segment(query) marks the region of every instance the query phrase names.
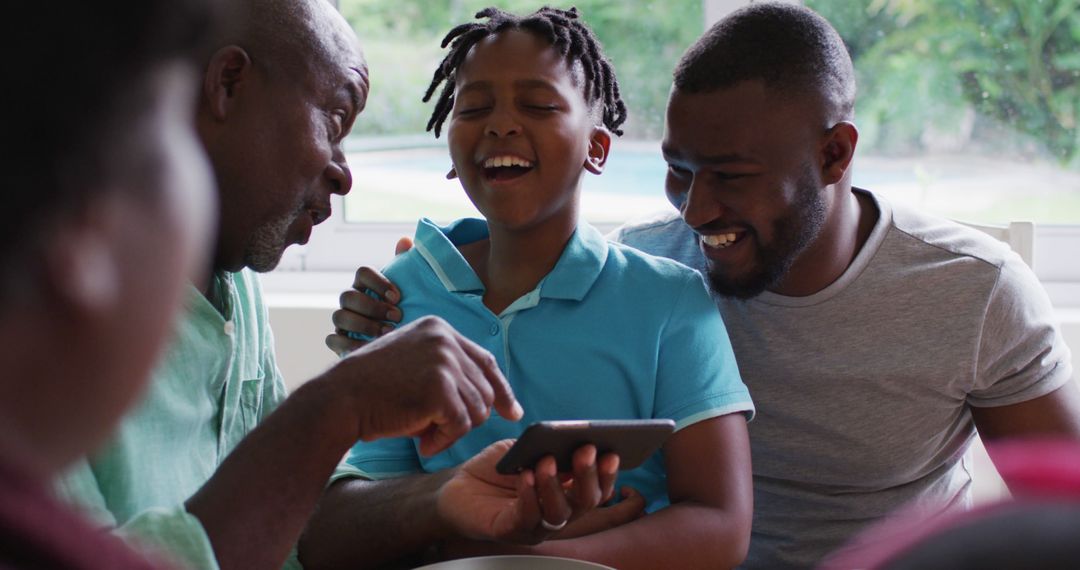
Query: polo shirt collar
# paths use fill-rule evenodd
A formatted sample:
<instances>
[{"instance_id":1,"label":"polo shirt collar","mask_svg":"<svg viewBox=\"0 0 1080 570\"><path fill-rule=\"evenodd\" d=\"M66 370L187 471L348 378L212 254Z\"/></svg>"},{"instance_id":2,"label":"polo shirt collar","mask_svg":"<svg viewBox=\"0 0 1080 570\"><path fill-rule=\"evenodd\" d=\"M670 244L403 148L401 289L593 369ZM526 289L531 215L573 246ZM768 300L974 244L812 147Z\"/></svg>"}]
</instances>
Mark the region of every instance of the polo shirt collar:
<instances>
[{"instance_id":1,"label":"polo shirt collar","mask_svg":"<svg viewBox=\"0 0 1080 570\"><path fill-rule=\"evenodd\" d=\"M600 232L587 223L579 222L578 226L568 243L556 265L541 284L541 297L581 301L591 288L603 269L608 255L608 243Z\"/></svg>"},{"instance_id":2,"label":"polo shirt collar","mask_svg":"<svg viewBox=\"0 0 1080 570\"><path fill-rule=\"evenodd\" d=\"M490 234L485 220L470 218L462 219L442 228L430 220L425 218L418 223L414 245L449 292L484 292L483 284L454 244L465 244L487 238ZM580 301L584 298L602 271L608 254L608 244L600 232L587 223L581 222L571 237L556 265L539 285L540 297Z\"/></svg>"}]
</instances>

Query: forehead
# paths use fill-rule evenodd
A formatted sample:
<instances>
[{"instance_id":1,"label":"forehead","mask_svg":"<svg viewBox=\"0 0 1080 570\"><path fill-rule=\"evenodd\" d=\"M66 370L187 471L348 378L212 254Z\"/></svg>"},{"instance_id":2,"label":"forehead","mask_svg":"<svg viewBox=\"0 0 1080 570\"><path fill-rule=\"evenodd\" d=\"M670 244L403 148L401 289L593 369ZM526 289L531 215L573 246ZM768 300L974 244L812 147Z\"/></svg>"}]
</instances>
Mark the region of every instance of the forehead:
<instances>
[{"instance_id":1,"label":"forehead","mask_svg":"<svg viewBox=\"0 0 1080 570\"><path fill-rule=\"evenodd\" d=\"M673 88L668 104L664 140L664 148L689 158L696 156L718 156L732 154L762 156L791 153L792 149L807 143L820 132L818 127L820 120L813 103L782 95L769 88L761 81L743 81L731 87L697 93L686 93Z\"/></svg>"},{"instance_id":2,"label":"forehead","mask_svg":"<svg viewBox=\"0 0 1080 570\"><path fill-rule=\"evenodd\" d=\"M356 34L337 10L324 3L324 8L328 13L325 18L325 23L321 32L324 54L328 64L332 67L342 70L351 69L362 69L365 77L367 72L366 63Z\"/></svg>"},{"instance_id":3,"label":"forehead","mask_svg":"<svg viewBox=\"0 0 1080 570\"><path fill-rule=\"evenodd\" d=\"M310 30L310 39L297 49L304 60L301 64L303 83L318 92L333 91L344 89L355 92L361 105L366 98L368 87L368 68L356 35L341 15L331 8L316 16Z\"/></svg>"},{"instance_id":4,"label":"forehead","mask_svg":"<svg viewBox=\"0 0 1080 570\"><path fill-rule=\"evenodd\" d=\"M470 49L456 73L456 82L460 86L469 82L508 80L531 78L543 79L554 84L562 84L577 88L581 83L581 66L576 61L572 64L548 42L534 33L511 28L485 37Z\"/></svg>"}]
</instances>

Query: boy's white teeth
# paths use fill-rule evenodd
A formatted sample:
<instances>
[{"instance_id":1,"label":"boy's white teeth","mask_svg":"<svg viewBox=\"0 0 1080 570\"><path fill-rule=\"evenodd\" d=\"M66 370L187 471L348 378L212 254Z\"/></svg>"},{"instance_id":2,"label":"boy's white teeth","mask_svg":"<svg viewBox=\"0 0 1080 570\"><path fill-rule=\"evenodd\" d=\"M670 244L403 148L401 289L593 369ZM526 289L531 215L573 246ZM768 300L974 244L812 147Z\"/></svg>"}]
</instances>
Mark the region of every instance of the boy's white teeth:
<instances>
[{"instance_id":1,"label":"boy's white teeth","mask_svg":"<svg viewBox=\"0 0 1080 570\"><path fill-rule=\"evenodd\" d=\"M713 248L726 247L736 240L737 236L735 233L729 233L725 234L718 234L702 235L701 238L706 245Z\"/></svg>"},{"instance_id":2,"label":"boy's white teeth","mask_svg":"<svg viewBox=\"0 0 1080 570\"><path fill-rule=\"evenodd\" d=\"M527 168L532 167L532 163L530 161L514 156L499 156L486 159L483 163L483 168L491 168L517 166Z\"/></svg>"}]
</instances>

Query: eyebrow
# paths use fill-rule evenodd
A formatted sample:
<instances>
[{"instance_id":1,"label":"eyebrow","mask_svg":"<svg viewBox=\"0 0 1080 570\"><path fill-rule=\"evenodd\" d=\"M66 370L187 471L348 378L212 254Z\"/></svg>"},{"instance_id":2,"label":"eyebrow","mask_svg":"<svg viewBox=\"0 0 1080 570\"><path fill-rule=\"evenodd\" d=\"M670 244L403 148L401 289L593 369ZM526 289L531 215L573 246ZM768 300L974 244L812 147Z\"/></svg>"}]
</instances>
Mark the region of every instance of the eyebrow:
<instances>
[{"instance_id":1,"label":"eyebrow","mask_svg":"<svg viewBox=\"0 0 1080 570\"><path fill-rule=\"evenodd\" d=\"M702 165L720 165L736 163L744 163L759 164L759 162L753 158L735 153L728 153L719 155L705 156L696 158L695 162ZM662 147L662 153L665 159L669 159L673 161L680 161L684 160L684 156L676 150L670 147Z\"/></svg>"},{"instance_id":2,"label":"eyebrow","mask_svg":"<svg viewBox=\"0 0 1080 570\"><path fill-rule=\"evenodd\" d=\"M363 109L363 102L361 95L360 90L355 81L347 81L346 86L353 108L353 112L357 114ZM367 78L367 74L365 69L353 67L349 69L358 74L361 80L363 80L366 84Z\"/></svg>"}]
</instances>

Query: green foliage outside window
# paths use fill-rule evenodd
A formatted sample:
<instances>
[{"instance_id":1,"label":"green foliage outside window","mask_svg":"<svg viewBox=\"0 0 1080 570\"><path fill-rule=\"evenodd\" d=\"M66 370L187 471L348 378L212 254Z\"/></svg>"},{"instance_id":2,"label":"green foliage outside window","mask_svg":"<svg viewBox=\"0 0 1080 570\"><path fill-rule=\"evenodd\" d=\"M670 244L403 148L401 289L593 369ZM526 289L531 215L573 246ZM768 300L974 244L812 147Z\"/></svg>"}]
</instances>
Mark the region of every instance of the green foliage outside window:
<instances>
[{"instance_id":1,"label":"green foliage outside window","mask_svg":"<svg viewBox=\"0 0 1080 570\"><path fill-rule=\"evenodd\" d=\"M532 12L543 4L534 0L506 0L499 2L488 0L341 0L340 9L359 35L371 68L372 88L367 110L357 123L354 131L359 135L412 135L423 133L431 107L420 100L443 53L438 43L453 26L472 20L476 11L493 4L520 15ZM702 33L704 24L703 8L700 0L578 0L558 7L575 6L600 39L608 57L612 59L629 112L629 119L625 126L627 138L657 140L662 134L664 111L674 65L685 49Z\"/></svg>"},{"instance_id":2,"label":"green foliage outside window","mask_svg":"<svg viewBox=\"0 0 1080 570\"><path fill-rule=\"evenodd\" d=\"M1080 0L807 0L807 4L832 22L848 44L854 58L860 85L857 113L864 148L889 153L926 151L937 147L1031 157L1040 156L1080 170Z\"/></svg>"},{"instance_id":3,"label":"green foliage outside window","mask_svg":"<svg viewBox=\"0 0 1080 570\"><path fill-rule=\"evenodd\" d=\"M944 151L1045 158L1080 171L1080 0L806 0L806 4L831 21L849 45L858 71L859 91L857 117L862 136L860 147L876 154L915 154ZM451 27L468 20L492 0L341 0L339 7L359 34L372 69L372 91L367 111L356 125L357 135L417 135L423 132L431 107L419 101L443 52L437 44ZM701 0L580 0L573 2L604 44L607 55L612 59L630 111L626 138L656 140L662 134L664 109L675 61L704 29L703 9ZM517 13L528 13L542 4L532 0L505 0L494 4Z\"/></svg>"}]
</instances>

